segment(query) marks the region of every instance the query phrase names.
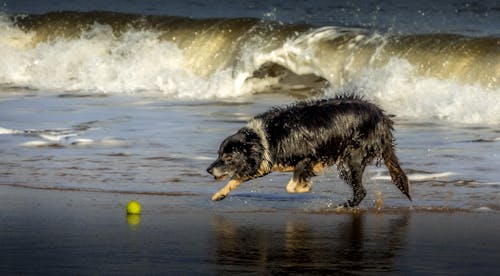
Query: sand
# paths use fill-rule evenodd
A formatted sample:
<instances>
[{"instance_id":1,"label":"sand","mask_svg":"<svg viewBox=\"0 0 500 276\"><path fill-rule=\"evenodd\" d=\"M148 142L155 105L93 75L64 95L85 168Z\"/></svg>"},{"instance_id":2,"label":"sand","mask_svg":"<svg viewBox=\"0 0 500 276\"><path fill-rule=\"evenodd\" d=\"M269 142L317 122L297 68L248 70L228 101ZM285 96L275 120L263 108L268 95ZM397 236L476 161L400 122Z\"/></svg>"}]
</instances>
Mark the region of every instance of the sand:
<instances>
[{"instance_id":1,"label":"sand","mask_svg":"<svg viewBox=\"0 0 500 276\"><path fill-rule=\"evenodd\" d=\"M305 274L345 273L362 274L382 273L405 274L492 274L500 272L500 213L496 211L480 210L476 212L465 211L383 210L379 212L364 209L359 212L311 212L304 210L251 211L233 210L227 205L221 209L214 203L211 208L198 208L189 202L208 201L207 195L182 195L166 196L31 189L1 185L0 190L0 216L3 225L0 229L0 274L198 274L245 273L268 274L294 273ZM143 212L139 217L126 217L125 204L132 199L141 201Z\"/></svg>"}]
</instances>

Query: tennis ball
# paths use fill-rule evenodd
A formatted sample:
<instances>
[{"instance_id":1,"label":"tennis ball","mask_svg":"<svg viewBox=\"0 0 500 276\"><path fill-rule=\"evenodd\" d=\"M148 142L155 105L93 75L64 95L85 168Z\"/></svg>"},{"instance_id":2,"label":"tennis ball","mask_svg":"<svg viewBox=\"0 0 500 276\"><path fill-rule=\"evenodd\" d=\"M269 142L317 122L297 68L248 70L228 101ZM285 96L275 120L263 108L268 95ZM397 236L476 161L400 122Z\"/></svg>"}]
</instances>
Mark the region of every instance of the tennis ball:
<instances>
[{"instance_id":1,"label":"tennis ball","mask_svg":"<svg viewBox=\"0 0 500 276\"><path fill-rule=\"evenodd\" d=\"M127 213L128 214L139 215L141 211L141 206L139 202L134 200L131 200L127 205L127 209L126 207Z\"/></svg>"}]
</instances>

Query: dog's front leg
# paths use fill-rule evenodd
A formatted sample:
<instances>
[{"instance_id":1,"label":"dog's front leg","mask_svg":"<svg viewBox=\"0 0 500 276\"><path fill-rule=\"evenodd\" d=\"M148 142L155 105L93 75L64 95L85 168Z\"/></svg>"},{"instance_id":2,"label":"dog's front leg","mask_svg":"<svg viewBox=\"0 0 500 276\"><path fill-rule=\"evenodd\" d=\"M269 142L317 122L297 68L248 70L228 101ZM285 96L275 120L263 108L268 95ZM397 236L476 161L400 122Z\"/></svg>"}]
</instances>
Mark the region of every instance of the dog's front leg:
<instances>
[{"instance_id":1,"label":"dog's front leg","mask_svg":"<svg viewBox=\"0 0 500 276\"><path fill-rule=\"evenodd\" d=\"M222 200L227 197L227 196L230 192L238 187L243 181L235 179L230 179L232 180L229 180L225 187L224 187L212 196L212 201L218 201Z\"/></svg>"},{"instance_id":2,"label":"dog's front leg","mask_svg":"<svg viewBox=\"0 0 500 276\"><path fill-rule=\"evenodd\" d=\"M301 193L310 192L312 185L312 181L309 179L316 174L314 172L313 164L310 158L306 158L297 163L294 169L294 173L292 178L287 185L286 189L288 193Z\"/></svg>"}]
</instances>

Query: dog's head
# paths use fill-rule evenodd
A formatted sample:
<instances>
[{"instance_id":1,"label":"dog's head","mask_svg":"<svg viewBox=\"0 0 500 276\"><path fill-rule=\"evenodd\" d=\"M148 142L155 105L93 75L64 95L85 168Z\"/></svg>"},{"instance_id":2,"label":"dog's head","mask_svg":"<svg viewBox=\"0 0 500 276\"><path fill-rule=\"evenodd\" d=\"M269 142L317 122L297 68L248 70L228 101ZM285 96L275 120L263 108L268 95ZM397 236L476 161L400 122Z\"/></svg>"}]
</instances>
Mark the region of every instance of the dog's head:
<instances>
[{"instance_id":1,"label":"dog's head","mask_svg":"<svg viewBox=\"0 0 500 276\"><path fill-rule=\"evenodd\" d=\"M257 134L246 129L241 129L239 132L228 137L221 143L218 154L218 158L207 168L207 172L213 175L215 179L219 181L224 179L227 177L233 177L239 179L248 179L256 175L260 167L262 161L263 151L261 142Z\"/></svg>"}]
</instances>

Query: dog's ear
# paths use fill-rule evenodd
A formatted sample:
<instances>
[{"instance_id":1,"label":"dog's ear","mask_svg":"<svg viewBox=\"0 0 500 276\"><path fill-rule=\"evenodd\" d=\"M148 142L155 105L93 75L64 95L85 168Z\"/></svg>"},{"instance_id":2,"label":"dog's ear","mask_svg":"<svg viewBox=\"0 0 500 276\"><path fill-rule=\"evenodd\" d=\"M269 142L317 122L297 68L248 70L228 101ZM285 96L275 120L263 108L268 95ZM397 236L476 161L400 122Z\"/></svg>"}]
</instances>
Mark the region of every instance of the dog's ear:
<instances>
[{"instance_id":1,"label":"dog's ear","mask_svg":"<svg viewBox=\"0 0 500 276\"><path fill-rule=\"evenodd\" d=\"M243 153L252 153L252 143L248 142L244 142L246 143L243 143L243 145L242 149Z\"/></svg>"},{"instance_id":2,"label":"dog's ear","mask_svg":"<svg viewBox=\"0 0 500 276\"><path fill-rule=\"evenodd\" d=\"M244 144L243 151L244 153L248 153L252 154L260 151L259 144L254 142L245 142Z\"/></svg>"}]
</instances>

